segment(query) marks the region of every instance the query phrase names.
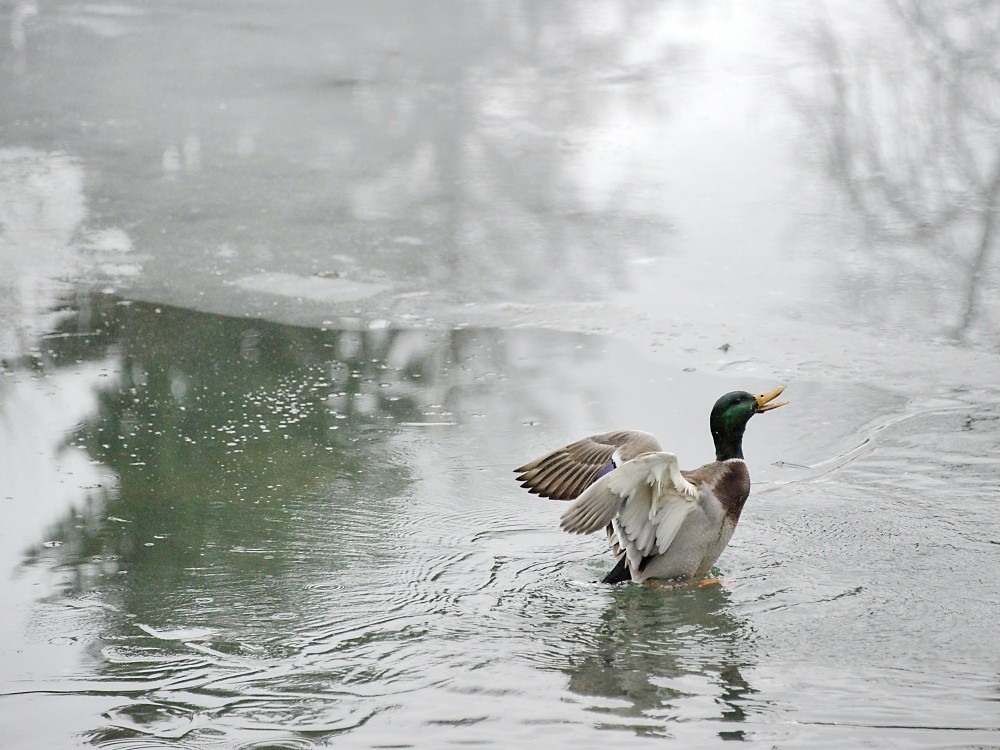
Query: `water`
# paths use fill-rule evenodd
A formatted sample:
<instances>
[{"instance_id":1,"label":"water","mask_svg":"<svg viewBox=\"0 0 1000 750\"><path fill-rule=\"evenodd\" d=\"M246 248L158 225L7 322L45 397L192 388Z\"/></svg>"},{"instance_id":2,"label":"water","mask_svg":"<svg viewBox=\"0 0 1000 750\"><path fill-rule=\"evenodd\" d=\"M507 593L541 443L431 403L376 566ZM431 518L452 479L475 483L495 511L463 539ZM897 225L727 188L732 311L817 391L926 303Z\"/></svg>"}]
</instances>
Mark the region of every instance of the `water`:
<instances>
[{"instance_id":1,"label":"water","mask_svg":"<svg viewBox=\"0 0 1000 750\"><path fill-rule=\"evenodd\" d=\"M687 372L599 336L532 330L316 330L229 318L97 294L47 337L35 367L7 371L5 393L20 433L5 429L5 522L12 616L5 624L4 722L11 746L128 745L149 737L206 747L347 744L354 746L524 743L559 746L593 741L593 731L607 730L626 746L664 735L703 745L715 737L764 741L781 746L898 743L905 746L988 745L997 739L996 546L988 499L997 481L997 395L909 402L868 386L794 382L794 410L755 419L746 441L757 484L747 515L720 565L724 585L678 592L635 586L608 588L594 581L611 566L600 542L558 533L559 505L518 492L509 471L520 459L620 413L696 455L709 455L703 406L730 383L727 375ZM652 415L636 405L666 386L688 394L692 403L668 403ZM623 389L569 392L561 383L605 384L625 365ZM83 381L92 394L79 415L65 410ZM57 723L43 719L56 703L74 705ZM583 420L578 426L558 416L564 410Z\"/></svg>"},{"instance_id":2,"label":"water","mask_svg":"<svg viewBox=\"0 0 1000 750\"><path fill-rule=\"evenodd\" d=\"M449 4L42 5L15 1L0 9L0 586L0 746L5 748L514 747L650 746L671 738L690 748L737 740L766 747L1000 747L1000 532L994 519L1000 475L1000 374L995 327L998 272L989 212L997 121L992 6L829 3L822 13L766 4L499 3ZM513 482L512 467L574 438L620 426L651 430L688 468L712 457L707 412L721 392L781 384L791 405L753 420L744 443L755 489L733 541L718 563L721 585L680 590L595 583L611 566L602 541L559 532L562 504L528 495Z\"/></svg>"}]
</instances>

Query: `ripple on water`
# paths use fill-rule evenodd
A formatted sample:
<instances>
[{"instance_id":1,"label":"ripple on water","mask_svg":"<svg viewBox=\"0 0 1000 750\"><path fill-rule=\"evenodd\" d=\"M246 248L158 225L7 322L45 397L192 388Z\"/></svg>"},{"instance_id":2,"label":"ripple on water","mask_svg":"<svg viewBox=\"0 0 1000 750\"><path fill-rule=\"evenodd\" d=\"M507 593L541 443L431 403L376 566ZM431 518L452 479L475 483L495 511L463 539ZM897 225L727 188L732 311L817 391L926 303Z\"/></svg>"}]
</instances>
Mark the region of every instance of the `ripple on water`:
<instances>
[{"instance_id":1,"label":"ripple on water","mask_svg":"<svg viewBox=\"0 0 1000 750\"><path fill-rule=\"evenodd\" d=\"M607 587L597 582L610 565L603 539L570 537L557 530L558 505L542 505L526 524L524 505L498 497L467 498L452 488L417 497L390 498L358 509L333 536L357 542L348 567L333 568L325 580L289 579L308 594L294 608L299 617L281 621L280 649L228 661L202 643L170 641L185 630L148 632L163 650L196 649L215 659L192 673L184 688L206 696L226 696L220 704L184 699L179 679L152 695L154 707L109 713L117 726L152 737L242 741L244 748L314 747L362 725L379 713L400 710L433 726L461 727L499 700L540 705L538 685L567 686L560 705L583 706L614 725L649 732L670 720L720 705L731 714L751 711L755 666L748 643L773 642L775 632L817 655L846 632L860 647L884 638L887 628L872 626L872 612L888 611L892 598L924 604L927 597L913 597L913 586L897 586L889 598L868 581L873 562L886 569L889 555L906 554L919 527L935 514L876 483L886 467L872 468L877 460L900 461L895 445L923 455L936 424L915 418L879 429L875 453L824 475L823 480L789 483L758 500L723 562L725 572L736 571L732 585L675 591L639 586ZM920 476L911 474L907 488L927 495ZM899 630L910 626L905 614L894 619ZM912 509L909 515L890 512L905 506ZM982 438L962 434L963 442Z\"/></svg>"},{"instance_id":2,"label":"ripple on water","mask_svg":"<svg viewBox=\"0 0 1000 750\"><path fill-rule=\"evenodd\" d=\"M331 736L362 726L376 711L376 707L358 698L338 693L327 695L284 694L273 690L275 684L269 683L268 688L259 693L233 697L204 701L191 705L169 700L139 700L104 713L109 726L92 736L98 746L134 747L186 747L185 742L201 748L227 739L225 746L230 747L233 738L260 737L239 747L313 747L316 743L301 735ZM122 732L142 737L122 737ZM170 696L169 691L162 691L163 696Z\"/></svg>"},{"instance_id":3,"label":"ripple on water","mask_svg":"<svg viewBox=\"0 0 1000 750\"><path fill-rule=\"evenodd\" d=\"M208 665L204 656L190 653L185 644L172 644L171 652L165 652L159 648L126 644L117 644L106 646L100 652L113 674L126 676L130 680L152 683L158 683L180 679L204 669ZM185 648L184 652L178 651Z\"/></svg>"},{"instance_id":4,"label":"ripple on water","mask_svg":"<svg viewBox=\"0 0 1000 750\"><path fill-rule=\"evenodd\" d=\"M205 744L193 744L185 741L173 740L166 742L159 739L147 737L114 737L120 730L112 729L105 729L93 733L89 736L90 744L103 750L167 750L205 750Z\"/></svg>"},{"instance_id":5,"label":"ripple on water","mask_svg":"<svg viewBox=\"0 0 1000 750\"><path fill-rule=\"evenodd\" d=\"M175 740L182 738L196 728L195 720L197 715L190 707L140 700L105 712L103 716L113 728L133 732L150 737Z\"/></svg>"},{"instance_id":6,"label":"ripple on water","mask_svg":"<svg viewBox=\"0 0 1000 750\"><path fill-rule=\"evenodd\" d=\"M378 710L375 706L354 696L334 695L263 695L250 697L228 708L213 720L212 726L216 729L229 729L231 736L249 735L254 732L268 732L268 740L276 732L290 740L303 734L334 735L359 727L369 720Z\"/></svg>"},{"instance_id":7,"label":"ripple on water","mask_svg":"<svg viewBox=\"0 0 1000 750\"><path fill-rule=\"evenodd\" d=\"M288 737L283 738L264 739L247 742L236 746L236 750L310 750L324 745L308 738L300 737Z\"/></svg>"}]
</instances>

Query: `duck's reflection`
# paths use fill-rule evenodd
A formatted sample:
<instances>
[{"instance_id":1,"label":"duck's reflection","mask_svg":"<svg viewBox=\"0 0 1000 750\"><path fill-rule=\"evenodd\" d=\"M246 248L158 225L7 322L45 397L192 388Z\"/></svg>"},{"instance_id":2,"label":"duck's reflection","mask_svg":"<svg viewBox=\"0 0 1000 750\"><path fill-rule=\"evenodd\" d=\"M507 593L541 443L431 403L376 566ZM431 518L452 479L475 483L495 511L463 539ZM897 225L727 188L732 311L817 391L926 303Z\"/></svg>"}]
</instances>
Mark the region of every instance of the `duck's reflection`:
<instances>
[{"instance_id":1,"label":"duck's reflection","mask_svg":"<svg viewBox=\"0 0 1000 750\"><path fill-rule=\"evenodd\" d=\"M694 703L705 720L737 725L747 720L756 691L745 676L754 663L754 648L747 624L734 612L728 591L721 585L672 589L638 585L628 585L611 588L598 633L576 639L579 651L565 664L571 692L597 699L591 709L604 715L601 726L617 729L627 726L640 734L671 736L670 722L677 717L690 715ZM738 726L718 730L722 739L743 739L743 730ZM703 705L706 695L716 704L715 716L705 715Z\"/></svg>"}]
</instances>

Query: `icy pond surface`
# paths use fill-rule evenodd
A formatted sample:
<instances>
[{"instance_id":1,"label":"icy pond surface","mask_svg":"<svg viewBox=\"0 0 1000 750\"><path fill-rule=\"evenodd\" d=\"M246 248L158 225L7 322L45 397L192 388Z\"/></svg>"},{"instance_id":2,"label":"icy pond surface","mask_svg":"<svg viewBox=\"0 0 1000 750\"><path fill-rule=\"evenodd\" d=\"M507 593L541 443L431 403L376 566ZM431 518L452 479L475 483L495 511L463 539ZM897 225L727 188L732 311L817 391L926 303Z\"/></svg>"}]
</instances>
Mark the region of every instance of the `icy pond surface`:
<instances>
[{"instance_id":1,"label":"icy pond surface","mask_svg":"<svg viewBox=\"0 0 1000 750\"><path fill-rule=\"evenodd\" d=\"M1000 150L1000 8L986 2L830 2L814 9L783 2L413 2L74 3L10 0L0 6L0 603L0 748L33 748L590 747L713 747L730 740L768 748L979 748L1000 746ZM542 452L592 432L627 427L653 431L687 468L712 458L707 411L722 392L782 384L790 406L751 421L744 446L755 487L734 539L716 567L722 584L685 590L596 583L613 564L602 540L560 533L561 504L525 494L510 470Z\"/></svg>"}]
</instances>

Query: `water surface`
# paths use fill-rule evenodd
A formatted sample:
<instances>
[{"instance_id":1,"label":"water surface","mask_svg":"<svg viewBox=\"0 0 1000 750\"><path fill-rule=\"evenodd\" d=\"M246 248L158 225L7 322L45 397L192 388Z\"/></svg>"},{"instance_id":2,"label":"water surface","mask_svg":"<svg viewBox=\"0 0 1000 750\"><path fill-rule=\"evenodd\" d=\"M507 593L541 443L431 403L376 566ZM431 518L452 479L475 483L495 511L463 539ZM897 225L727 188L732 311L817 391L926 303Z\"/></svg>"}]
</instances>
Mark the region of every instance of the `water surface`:
<instances>
[{"instance_id":1,"label":"water surface","mask_svg":"<svg viewBox=\"0 0 1000 750\"><path fill-rule=\"evenodd\" d=\"M996 154L996 13L989 4L833 3L809 12L778 3L546 3L84 4L9 2L0 8L0 618L0 735L4 748L169 747L645 747L671 738L691 748L738 740L766 747L992 747L1000 745L1000 533L995 519L1000 481L1000 360L997 356ZM712 457L706 414L720 393L786 384L791 406L752 421L745 446L755 488L733 543L717 564L721 585L681 590L595 583L612 565L601 540L559 533L561 505L520 491L510 470L542 452L592 432L628 427L650 430L689 467Z\"/></svg>"}]
</instances>

